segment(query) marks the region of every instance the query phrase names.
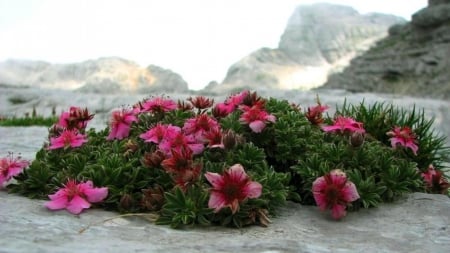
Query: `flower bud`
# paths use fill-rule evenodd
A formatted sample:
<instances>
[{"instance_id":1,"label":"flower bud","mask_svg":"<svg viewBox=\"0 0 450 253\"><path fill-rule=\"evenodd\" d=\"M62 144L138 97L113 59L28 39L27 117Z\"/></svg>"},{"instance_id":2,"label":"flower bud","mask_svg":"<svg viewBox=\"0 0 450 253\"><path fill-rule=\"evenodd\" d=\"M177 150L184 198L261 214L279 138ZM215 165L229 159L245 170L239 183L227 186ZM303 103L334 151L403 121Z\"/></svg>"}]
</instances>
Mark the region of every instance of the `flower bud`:
<instances>
[{"instance_id":1,"label":"flower bud","mask_svg":"<svg viewBox=\"0 0 450 253\"><path fill-rule=\"evenodd\" d=\"M237 142L237 136L235 132L231 130L227 130L227 131L223 133L222 140L222 142L226 150L230 150L230 149L234 148Z\"/></svg>"},{"instance_id":2,"label":"flower bud","mask_svg":"<svg viewBox=\"0 0 450 253\"><path fill-rule=\"evenodd\" d=\"M119 203L119 207L122 209L127 210L133 209L132 208L134 205L134 201L133 197L129 194L123 194L121 198Z\"/></svg>"},{"instance_id":3,"label":"flower bud","mask_svg":"<svg viewBox=\"0 0 450 253\"><path fill-rule=\"evenodd\" d=\"M124 144L126 150L125 153L133 153L137 151L139 147L137 143L130 139Z\"/></svg>"},{"instance_id":4,"label":"flower bud","mask_svg":"<svg viewBox=\"0 0 450 253\"><path fill-rule=\"evenodd\" d=\"M353 132L350 137L350 144L354 147L356 148L362 146L365 140L365 138L364 133L358 132Z\"/></svg>"},{"instance_id":5,"label":"flower bud","mask_svg":"<svg viewBox=\"0 0 450 253\"><path fill-rule=\"evenodd\" d=\"M146 167L153 168L151 167L156 167L160 166L162 161L166 158L163 152L159 150L156 151L151 153L147 152L145 153L143 158L141 160L142 165L143 165Z\"/></svg>"},{"instance_id":6,"label":"flower bud","mask_svg":"<svg viewBox=\"0 0 450 253\"><path fill-rule=\"evenodd\" d=\"M148 210L153 211L157 211L161 209L164 203L164 191L162 187L158 185L155 186L147 189L142 189L143 196L142 198L141 205Z\"/></svg>"},{"instance_id":7,"label":"flower bud","mask_svg":"<svg viewBox=\"0 0 450 253\"><path fill-rule=\"evenodd\" d=\"M54 124L49 130L49 138L56 137L58 137L61 133L61 132L65 131L63 130L65 129L57 124Z\"/></svg>"}]
</instances>

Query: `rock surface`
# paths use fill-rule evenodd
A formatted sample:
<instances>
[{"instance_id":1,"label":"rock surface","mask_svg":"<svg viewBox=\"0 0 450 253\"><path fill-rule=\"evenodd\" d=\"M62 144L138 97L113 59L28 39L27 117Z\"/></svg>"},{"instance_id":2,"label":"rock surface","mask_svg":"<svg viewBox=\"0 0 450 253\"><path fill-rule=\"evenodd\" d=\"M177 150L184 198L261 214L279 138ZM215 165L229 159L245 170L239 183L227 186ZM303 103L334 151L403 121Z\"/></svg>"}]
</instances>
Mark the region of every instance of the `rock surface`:
<instances>
[{"instance_id":1,"label":"rock surface","mask_svg":"<svg viewBox=\"0 0 450 253\"><path fill-rule=\"evenodd\" d=\"M225 78L220 85L206 87L205 90L212 90L218 94L228 91L237 90L244 88L259 89L268 89L272 88L285 89L301 89L305 90L322 85L330 72L339 71L349 63L350 59L366 50L377 40L387 35L387 31L390 25L406 22L401 18L390 15L373 13L365 15L361 15L351 7L323 3L310 5L300 5L292 14L282 35L277 49L262 48L245 57L230 67Z\"/></svg>"},{"instance_id":2,"label":"rock surface","mask_svg":"<svg viewBox=\"0 0 450 253\"><path fill-rule=\"evenodd\" d=\"M389 36L380 41L368 51L352 60L351 64L342 72L331 76L322 88L333 88L344 89L355 92L379 92L445 99L450 99L450 41L450 0L429 1L429 6L415 13L408 24L392 26L389 31Z\"/></svg>"},{"instance_id":3,"label":"rock surface","mask_svg":"<svg viewBox=\"0 0 450 253\"><path fill-rule=\"evenodd\" d=\"M53 252L61 253L78 251L89 252L253 252L381 252L447 252L450 245L450 200L447 196L415 193L393 203L384 204L379 207L350 213L341 221L331 220L328 213L323 213L313 206L303 206L292 203L281 209L278 215L267 228L253 226L239 229L216 227L190 227L180 230L175 230L165 226L158 226L142 218L134 217L129 218L119 217L112 219L117 213L93 209L88 210L78 216L74 216L65 211L51 212L42 205L46 202L39 200L31 200L20 196L10 195L2 191L0 195L0 243L2 252L16 253Z\"/></svg>"},{"instance_id":4,"label":"rock surface","mask_svg":"<svg viewBox=\"0 0 450 253\"><path fill-rule=\"evenodd\" d=\"M142 68L135 63L121 58L110 57L70 64L52 64L45 62L38 61L10 60L0 63L0 84L19 86L28 86L44 88L50 88L74 90L79 90L84 92L115 93L123 92L130 93L150 92L154 91L165 92L174 92L172 91L185 92L188 90L188 84L183 80L181 76L169 70L157 66L151 65L147 68Z\"/></svg>"}]
</instances>

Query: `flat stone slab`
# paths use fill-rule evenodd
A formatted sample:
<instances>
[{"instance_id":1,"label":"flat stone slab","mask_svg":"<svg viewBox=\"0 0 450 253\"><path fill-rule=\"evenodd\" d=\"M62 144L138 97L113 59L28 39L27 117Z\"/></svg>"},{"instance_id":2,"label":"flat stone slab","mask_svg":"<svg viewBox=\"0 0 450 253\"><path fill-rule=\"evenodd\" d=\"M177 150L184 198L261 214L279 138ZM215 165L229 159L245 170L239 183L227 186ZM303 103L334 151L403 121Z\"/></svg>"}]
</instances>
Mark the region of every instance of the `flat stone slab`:
<instances>
[{"instance_id":1,"label":"flat stone slab","mask_svg":"<svg viewBox=\"0 0 450 253\"><path fill-rule=\"evenodd\" d=\"M42 200L34 200L0 191L0 252L56 252L60 253L71 252L225 252L362 252L450 252L450 200L449 196L415 193L393 203L384 204L377 208L366 209L356 212L351 212L341 221L333 221L327 212L320 212L317 207L289 203L281 209L277 217L272 218L272 222L267 228L254 226L239 229L219 227L190 227L176 230L166 226L159 226L139 217L109 219L119 214L96 209L89 209L77 216L64 211L53 212L46 209Z\"/></svg>"}]
</instances>

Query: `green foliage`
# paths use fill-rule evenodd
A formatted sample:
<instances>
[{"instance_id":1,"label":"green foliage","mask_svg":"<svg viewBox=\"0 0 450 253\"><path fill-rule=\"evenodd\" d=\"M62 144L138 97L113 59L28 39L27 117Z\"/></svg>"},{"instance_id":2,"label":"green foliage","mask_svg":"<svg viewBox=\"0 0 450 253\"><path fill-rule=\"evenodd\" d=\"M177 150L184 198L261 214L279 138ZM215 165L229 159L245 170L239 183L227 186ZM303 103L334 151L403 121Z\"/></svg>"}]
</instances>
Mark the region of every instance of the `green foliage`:
<instances>
[{"instance_id":1,"label":"green foliage","mask_svg":"<svg viewBox=\"0 0 450 253\"><path fill-rule=\"evenodd\" d=\"M310 122L301 109L285 100L261 98L250 92L239 106L256 104L263 105L264 110L276 118L276 122L266 122L262 132L255 132L242 120L243 108L238 106L226 117L215 117L214 110L195 108L191 110L179 109L166 112L140 113L137 122L132 124L127 139L108 141L109 127L99 131L92 129L85 131L89 141L80 147L49 150L45 146L36 154L36 158L25 172L16 177L18 183L7 186L10 191L34 198L44 198L53 193L70 179L81 181L92 180L96 187L108 187L109 195L101 205L104 209L125 212L156 212L159 216L156 224L164 224L176 228L195 225L218 225L238 227L254 224L266 226L270 217L289 199L310 206L315 204L312 191L313 181L337 168L347 174L348 180L354 183L360 197L347 208L352 210L373 207L385 202L393 201L404 194L416 191L426 191L420 174L431 164L441 169L450 151L444 146L445 138L436 134L432 128L433 119L428 120L423 110L406 110L382 103L351 105L347 103L337 109L336 114L323 119L325 124L331 124L335 116L342 115L363 123L366 132L360 145L355 145L348 133L325 133L319 125ZM232 141L223 147L211 147L204 141L204 151L193 156L191 160L176 165L187 165L193 172L187 178L177 177L178 169L168 170L162 161L170 157L160 157L158 144L145 141L139 136L159 124L169 124L182 128L187 120L195 117L201 113L205 113L219 124L222 134L228 133ZM223 175L234 164L241 164L251 180L262 185L261 195L257 198L246 198L239 201L239 207L234 214L228 206L217 211L207 206L213 186L204 176L207 172ZM418 154L414 155L409 149L400 148L392 149L387 133L395 126L409 126L417 136Z\"/></svg>"},{"instance_id":2,"label":"green foliage","mask_svg":"<svg viewBox=\"0 0 450 253\"><path fill-rule=\"evenodd\" d=\"M415 107L409 110L402 108L397 108L393 105L389 105L382 103L375 103L371 105L367 105L362 102L358 105L351 105L345 102L341 108L337 108L337 114L353 117L357 120L364 123L364 127L369 134L371 138L375 139L389 146L389 137L385 134L395 126L407 126L414 130L417 138L420 153L416 156L409 151L401 150L398 155L416 162L419 169L424 170L431 164L439 168L443 167L443 162L448 161L449 147L445 146L445 136L439 136L432 127L435 118L427 117L424 110L420 110Z\"/></svg>"},{"instance_id":3,"label":"green foliage","mask_svg":"<svg viewBox=\"0 0 450 253\"><path fill-rule=\"evenodd\" d=\"M9 97L8 100L10 103L14 105L27 103L29 101L25 98L20 96L12 96L14 97Z\"/></svg>"},{"instance_id":4,"label":"green foliage","mask_svg":"<svg viewBox=\"0 0 450 253\"><path fill-rule=\"evenodd\" d=\"M161 215L155 223L162 225L169 225L174 228L178 228L181 226L199 224L204 225L208 225L211 223L208 217L212 215L212 210L206 207L207 206L208 194L202 187L191 187L185 194L180 188L176 187L172 192L167 192L165 195L166 202L163 207Z\"/></svg>"},{"instance_id":5,"label":"green foliage","mask_svg":"<svg viewBox=\"0 0 450 253\"><path fill-rule=\"evenodd\" d=\"M52 125L57 121L57 117L49 117L37 116L35 117L23 117L17 118L19 117L5 118L0 118L0 126L14 127L19 126L46 126L48 127Z\"/></svg>"}]
</instances>

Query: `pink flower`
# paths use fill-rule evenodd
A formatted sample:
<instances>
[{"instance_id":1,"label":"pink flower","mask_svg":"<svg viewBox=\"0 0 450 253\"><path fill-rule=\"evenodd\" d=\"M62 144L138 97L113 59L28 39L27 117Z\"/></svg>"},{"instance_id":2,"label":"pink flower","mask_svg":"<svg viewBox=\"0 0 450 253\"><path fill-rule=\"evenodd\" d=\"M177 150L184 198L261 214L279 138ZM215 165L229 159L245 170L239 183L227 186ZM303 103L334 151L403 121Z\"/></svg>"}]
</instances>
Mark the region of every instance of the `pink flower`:
<instances>
[{"instance_id":1,"label":"pink flower","mask_svg":"<svg viewBox=\"0 0 450 253\"><path fill-rule=\"evenodd\" d=\"M343 133L347 131L351 133L355 132L364 133L365 133L365 129L363 127L363 123L355 121L353 118L348 117L338 116L334 121L333 125L329 126L323 126L322 129L326 132L338 132Z\"/></svg>"},{"instance_id":2,"label":"pink flower","mask_svg":"<svg viewBox=\"0 0 450 253\"><path fill-rule=\"evenodd\" d=\"M49 209L54 210L67 209L70 213L75 214L79 214L85 209L90 207L91 203L95 203L100 202L106 198L108 194L108 188L105 187L99 188L94 187L92 181L89 181L82 183L77 184L75 180L69 180L64 186L64 188L60 188L55 194L49 195L50 201L44 205Z\"/></svg>"},{"instance_id":3,"label":"pink flower","mask_svg":"<svg viewBox=\"0 0 450 253\"><path fill-rule=\"evenodd\" d=\"M206 139L208 143L208 147L211 148L224 148L222 131L219 129L214 129L214 130L207 132L204 136Z\"/></svg>"},{"instance_id":4,"label":"pink flower","mask_svg":"<svg viewBox=\"0 0 450 253\"><path fill-rule=\"evenodd\" d=\"M317 125L322 124L324 120L322 116L323 112L324 112L330 107L328 106L322 106L320 103L316 106L312 107L308 107L308 111L305 114L305 115L310 122L315 125Z\"/></svg>"},{"instance_id":5,"label":"pink flower","mask_svg":"<svg viewBox=\"0 0 450 253\"><path fill-rule=\"evenodd\" d=\"M447 194L448 189L450 188L450 184L445 177L443 172L439 170L436 170L433 165L430 165L427 171L421 174L422 177L425 182L427 190L427 191L432 193Z\"/></svg>"},{"instance_id":6,"label":"pink flower","mask_svg":"<svg viewBox=\"0 0 450 253\"><path fill-rule=\"evenodd\" d=\"M194 107L200 110L205 109L211 107L214 103L214 99L209 99L203 96L198 96L194 98L191 97L187 99Z\"/></svg>"},{"instance_id":7,"label":"pink flower","mask_svg":"<svg viewBox=\"0 0 450 253\"><path fill-rule=\"evenodd\" d=\"M245 90L241 92L231 96L225 101L227 104L231 104L237 107L237 106L242 104L244 101L244 99L251 93L247 90Z\"/></svg>"},{"instance_id":8,"label":"pink flower","mask_svg":"<svg viewBox=\"0 0 450 253\"><path fill-rule=\"evenodd\" d=\"M71 106L67 112L63 112L60 116L59 121L57 125L64 128L69 129L76 129L80 130L86 128L87 124L94 116L93 114L90 114L88 110L79 108L80 107Z\"/></svg>"},{"instance_id":9,"label":"pink flower","mask_svg":"<svg viewBox=\"0 0 450 253\"><path fill-rule=\"evenodd\" d=\"M221 118L225 117L234 111L236 107L234 104L219 103L218 102L212 110L212 114L217 118Z\"/></svg>"},{"instance_id":10,"label":"pink flower","mask_svg":"<svg viewBox=\"0 0 450 253\"><path fill-rule=\"evenodd\" d=\"M255 105L251 107L247 106L242 106L241 109L243 113L240 118L240 122L245 124L249 124L249 126L253 132L258 133L262 132L266 125L266 123L270 122L274 123L276 119L275 116L272 115L268 113L263 109L262 109L260 104Z\"/></svg>"},{"instance_id":11,"label":"pink flower","mask_svg":"<svg viewBox=\"0 0 450 253\"><path fill-rule=\"evenodd\" d=\"M179 150L172 150L172 156L162 161L161 165L167 173L169 173L176 184L181 187L185 191L187 186L195 182L199 179L201 170L202 167L200 163L194 163L193 158L193 152L189 149L185 149L183 148Z\"/></svg>"},{"instance_id":12,"label":"pink flower","mask_svg":"<svg viewBox=\"0 0 450 253\"><path fill-rule=\"evenodd\" d=\"M23 169L29 166L30 162L26 160L22 160L20 156L13 159L13 157L12 153L8 153L10 154L6 157L0 159L0 189L2 188L4 183L8 181L15 176L20 175L18 174L22 173Z\"/></svg>"},{"instance_id":13,"label":"pink flower","mask_svg":"<svg viewBox=\"0 0 450 253\"><path fill-rule=\"evenodd\" d=\"M417 155L418 148L417 143L416 136L413 132L409 127L401 127L395 126L392 131L387 132L386 134L391 137L390 139L392 148L396 148L398 144L399 145L408 148L410 148L414 154L415 155Z\"/></svg>"},{"instance_id":14,"label":"pink flower","mask_svg":"<svg viewBox=\"0 0 450 253\"><path fill-rule=\"evenodd\" d=\"M173 139L177 133L181 132L181 130L179 127L171 125L172 124L166 125L159 123L157 123L157 125L146 132L140 135L140 138L144 139L146 143L147 142L152 142L156 144L159 144L164 139Z\"/></svg>"},{"instance_id":15,"label":"pink flower","mask_svg":"<svg viewBox=\"0 0 450 253\"><path fill-rule=\"evenodd\" d=\"M110 125L111 130L107 138L107 140L111 140L116 139L120 140L124 138L128 137L132 122L137 122L137 118L134 114L133 110L125 108L121 108L123 109L113 111L111 116Z\"/></svg>"},{"instance_id":16,"label":"pink flower","mask_svg":"<svg viewBox=\"0 0 450 253\"><path fill-rule=\"evenodd\" d=\"M239 209L239 204L249 198L258 198L262 192L262 184L250 180L241 164L232 165L229 170L225 171L222 176L216 173L208 172L205 175L206 179L210 182L212 186L210 198L208 204L209 208L214 208L215 212L219 212L222 208L229 207L234 215Z\"/></svg>"},{"instance_id":17,"label":"pink flower","mask_svg":"<svg viewBox=\"0 0 450 253\"><path fill-rule=\"evenodd\" d=\"M204 144L197 141L193 135L187 135L187 136L183 133L182 132L178 132L173 136L167 137L169 138L165 138L159 143L158 147L163 151L166 156L171 156L172 152L172 149L178 151L178 152L182 149L187 148L193 151L193 154L198 154L202 153L204 148Z\"/></svg>"},{"instance_id":18,"label":"pink flower","mask_svg":"<svg viewBox=\"0 0 450 253\"><path fill-rule=\"evenodd\" d=\"M217 118L221 118L225 117L234 111L237 107L243 103L245 98L249 95L249 91L246 90L231 96L224 101L226 102L221 103L217 103L215 107L214 107L212 111L213 115Z\"/></svg>"},{"instance_id":19,"label":"pink flower","mask_svg":"<svg viewBox=\"0 0 450 253\"><path fill-rule=\"evenodd\" d=\"M335 219L340 219L346 215L346 208L348 204L360 198L355 185L351 182L347 180L346 174L340 170L336 169L328 173L323 176L316 179L313 183L312 189L314 198L321 211L323 211L327 209L331 209L332 217Z\"/></svg>"},{"instance_id":20,"label":"pink flower","mask_svg":"<svg viewBox=\"0 0 450 253\"><path fill-rule=\"evenodd\" d=\"M174 101L170 99L166 99L162 97L154 97L154 98L144 101L142 105L142 109L141 112L145 112L160 113L171 111L177 109L177 105Z\"/></svg>"},{"instance_id":21,"label":"pink flower","mask_svg":"<svg viewBox=\"0 0 450 253\"><path fill-rule=\"evenodd\" d=\"M67 130L62 131L60 135L57 137L51 137L50 140L50 145L48 148L49 150L72 147L72 148L81 146L85 143L88 142L85 135L78 133L77 129L69 130L65 129Z\"/></svg>"},{"instance_id":22,"label":"pink flower","mask_svg":"<svg viewBox=\"0 0 450 253\"><path fill-rule=\"evenodd\" d=\"M206 114L201 114L193 118L187 119L184 124L183 129L184 133L187 135L193 135L198 141L203 142L206 140L205 136L208 132L216 130L220 129L219 128L219 123L214 119L210 117Z\"/></svg>"}]
</instances>

